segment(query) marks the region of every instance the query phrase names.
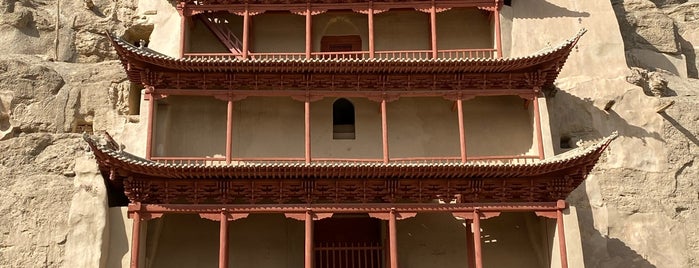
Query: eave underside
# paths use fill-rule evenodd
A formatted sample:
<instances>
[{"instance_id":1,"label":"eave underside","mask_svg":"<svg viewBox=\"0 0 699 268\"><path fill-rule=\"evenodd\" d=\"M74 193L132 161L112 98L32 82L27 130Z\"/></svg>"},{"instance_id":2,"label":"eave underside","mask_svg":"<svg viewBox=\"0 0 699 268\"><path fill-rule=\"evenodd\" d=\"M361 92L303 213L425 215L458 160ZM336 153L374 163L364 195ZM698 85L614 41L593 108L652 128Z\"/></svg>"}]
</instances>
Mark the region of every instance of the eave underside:
<instances>
[{"instance_id":1,"label":"eave underside","mask_svg":"<svg viewBox=\"0 0 699 268\"><path fill-rule=\"evenodd\" d=\"M463 163L296 163L274 162L219 166L191 165L174 165L151 162L120 151L113 141L100 145L95 139L85 137L94 152L101 170L106 174L111 188L122 191L131 203L168 204L304 204L337 203L431 203L435 201L468 203L485 202L554 202L565 198L584 180L614 136L610 136L597 143L566 156L531 164Z\"/></svg>"}]
</instances>

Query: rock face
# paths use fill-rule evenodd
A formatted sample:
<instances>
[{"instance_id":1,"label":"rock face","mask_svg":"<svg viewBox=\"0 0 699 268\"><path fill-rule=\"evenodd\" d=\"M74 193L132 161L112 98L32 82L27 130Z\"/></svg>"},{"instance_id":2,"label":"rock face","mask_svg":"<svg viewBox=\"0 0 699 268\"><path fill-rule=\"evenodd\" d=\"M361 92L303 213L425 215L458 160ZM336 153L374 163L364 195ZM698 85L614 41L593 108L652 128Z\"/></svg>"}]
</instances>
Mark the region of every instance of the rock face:
<instances>
[{"instance_id":1,"label":"rock face","mask_svg":"<svg viewBox=\"0 0 699 268\"><path fill-rule=\"evenodd\" d=\"M588 1L548 0L544 9L527 6L526 1L512 1L516 19L532 21L528 29L522 21L512 23L526 38L515 39L539 49L556 38L549 19L590 28L556 84L561 89L549 97L548 104L554 140L573 148L576 141L599 137L618 130L621 135L585 183L567 199L577 207L586 267L699 267L699 122L699 84L696 55L699 50L699 2L682 0L640 0ZM129 133L129 127L138 121L138 89L130 86L103 33L107 29L132 40L147 39L152 34L164 38L168 33L155 27L175 23L162 13L172 13L172 2L163 0L137 1L84 0L80 1L36 0L0 0L0 124L0 220L0 267L94 267L104 264L103 252L106 205L100 178L86 157L85 144L77 133L106 130L112 133ZM605 66L605 59L622 57L633 69L629 70L624 66ZM608 37L623 36L623 45L608 41ZM172 44L162 41L163 50L170 51ZM158 13L162 15L157 20L143 14ZM529 36L531 31L542 31L542 37ZM622 32L604 33L617 25ZM576 18L557 18L562 13ZM618 21L613 21L612 7ZM566 148L556 148L559 154Z\"/></svg>"}]
</instances>

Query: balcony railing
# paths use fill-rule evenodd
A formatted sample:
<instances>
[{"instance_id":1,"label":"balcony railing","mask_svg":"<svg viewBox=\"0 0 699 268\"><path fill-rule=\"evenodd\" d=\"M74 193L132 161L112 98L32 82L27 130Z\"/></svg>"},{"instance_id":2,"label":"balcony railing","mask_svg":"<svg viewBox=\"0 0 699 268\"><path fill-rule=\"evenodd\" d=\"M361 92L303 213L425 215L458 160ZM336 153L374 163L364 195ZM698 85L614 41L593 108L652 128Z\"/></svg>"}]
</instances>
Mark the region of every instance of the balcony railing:
<instances>
[{"instance_id":1,"label":"balcony railing","mask_svg":"<svg viewBox=\"0 0 699 268\"><path fill-rule=\"evenodd\" d=\"M152 156L151 160L159 163L179 165L227 165L226 157L182 157ZM531 163L539 160L539 155L528 155L506 156L502 156L469 156L466 162L491 161L509 163ZM428 163L452 163L461 162L461 156L446 156L444 157L397 157L389 159L389 163L423 162ZM235 157L231 159L231 164L271 162L298 162L300 163L305 161L305 157ZM310 162L327 162L372 163L379 163L384 161L380 158L343 158L313 157Z\"/></svg>"},{"instance_id":2,"label":"balcony railing","mask_svg":"<svg viewBox=\"0 0 699 268\"><path fill-rule=\"evenodd\" d=\"M497 57L497 49L488 48L486 49L459 49L437 50L437 58L493 58ZM375 59L397 59L401 58L410 59L431 59L433 55L433 50L405 50L403 51L377 51L373 54ZM371 59L370 51L346 51L344 52L314 52L310 53L311 59ZM302 52L278 52L274 53L258 52L250 52L248 58L258 60L300 60L306 58L306 54ZM233 57L238 58L242 58L242 54L226 53L200 53L188 52L183 55L187 58Z\"/></svg>"}]
</instances>

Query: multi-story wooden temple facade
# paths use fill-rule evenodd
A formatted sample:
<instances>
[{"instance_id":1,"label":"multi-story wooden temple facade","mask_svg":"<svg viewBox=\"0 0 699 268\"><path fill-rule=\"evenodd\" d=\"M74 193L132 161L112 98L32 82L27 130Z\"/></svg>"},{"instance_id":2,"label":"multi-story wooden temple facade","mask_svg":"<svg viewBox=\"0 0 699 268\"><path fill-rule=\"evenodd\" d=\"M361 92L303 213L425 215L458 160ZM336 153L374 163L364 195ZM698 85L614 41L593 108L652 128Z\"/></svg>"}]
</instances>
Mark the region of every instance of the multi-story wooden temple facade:
<instances>
[{"instance_id":1,"label":"multi-story wooden temple facade","mask_svg":"<svg viewBox=\"0 0 699 268\"><path fill-rule=\"evenodd\" d=\"M613 137L555 156L545 151L548 126L541 124L543 90L551 86L584 30L561 44L525 57L503 58L498 0L366 1L187 1L176 2L181 18L180 57L171 57L147 48L144 41L132 42L110 36L131 83L143 85L148 103L146 153L141 157L124 152L110 136L87 138L109 187L111 205L127 206L132 223L131 267L209 266L218 263L219 267L432 267L442 265L465 267L568 267L563 215L568 206L564 200L585 178ZM219 222L212 240L210 222ZM161 221L151 229L144 223ZM489 227L487 221L504 219Z\"/></svg>"}]
</instances>

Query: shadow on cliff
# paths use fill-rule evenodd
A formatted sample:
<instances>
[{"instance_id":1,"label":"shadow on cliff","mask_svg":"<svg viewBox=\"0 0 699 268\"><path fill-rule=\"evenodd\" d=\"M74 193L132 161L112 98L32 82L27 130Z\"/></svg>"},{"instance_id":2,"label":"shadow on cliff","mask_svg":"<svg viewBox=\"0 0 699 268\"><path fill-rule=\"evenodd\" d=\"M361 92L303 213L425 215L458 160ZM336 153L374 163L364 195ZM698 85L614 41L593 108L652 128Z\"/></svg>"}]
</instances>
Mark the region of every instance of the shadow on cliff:
<instances>
[{"instance_id":1,"label":"shadow on cliff","mask_svg":"<svg viewBox=\"0 0 699 268\"><path fill-rule=\"evenodd\" d=\"M554 141L560 138L573 136L580 140L589 140L609 135L614 131L618 131L620 136L631 137L643 139L648 138L652 139L663 140L660 134L656 132L649 132L645 129L631 124L614 111L614 104L610 105L610 109L606 110L599 108L593 104L592 100L582 99L565 91L558 90L549 95L548 99L552 137ZM593 208L587 195L586 186L583 182L568 198L568 202L577 209L585 267L629 267L650 268L655 266L638 253L628 246L621 240L609 237L599 232L594 226ZM562 153L561 144L553 144L557 154Z\"/></svg>"},{"instance_id":2,"label":"shadow on cliff","mask_svg":"<svg viewBox=\"0 0 699 268\"><path fill-rule=\"evenodd\" d=\"M549 111L559 111L554 113L549 113L551 128L551 135L554 142L554 149L556 154L564 153L566 145L574 148L574 144L564 144L564 140L588 140L595 139L607 136L617 131L620 136L627 137L642 138L640 139L649 138L664 141L660 134L656 132L651 132L641 127L630 124L614 110L614 104L606 111L595 106L591 100L583 99L561 90L556 90L547 101L549 107ZM605 121L601 126L607 126L602 129L594 129L593 126L600 126L594 123L599 123L597 119L601 119ZM629 87L634 87L630 83Z\"/></svg>"},{"instance_id":3,"label":"shadow on cliff","mask_svg":"<svg viewBox=\"0 0 699 268\"><path fill-rule=\"evenodd\" d=\"M586 187L583 183L575 191L568 200L577 210L585 267L595 268L596 267L622 267L645 268L655 268L656 266L651 263L643 256L624 243L624 241L601 234L594 226L594 220L591 205L586 193Z\"/></svg>"},{"instance_id":4,"label":"shadow on cliff","mask_svg":"<svg viewBox=\"0 0 699 268\"><path fill-rule=\"evenodd\" d=\"M571 10L551 3L546 1L530 1L526 4L535 5L537 8L531 12L515 12L514 17L520 19L539 19L548 18L571 17L589 17L591 13Z\"/></svg>"}]
</instances>

